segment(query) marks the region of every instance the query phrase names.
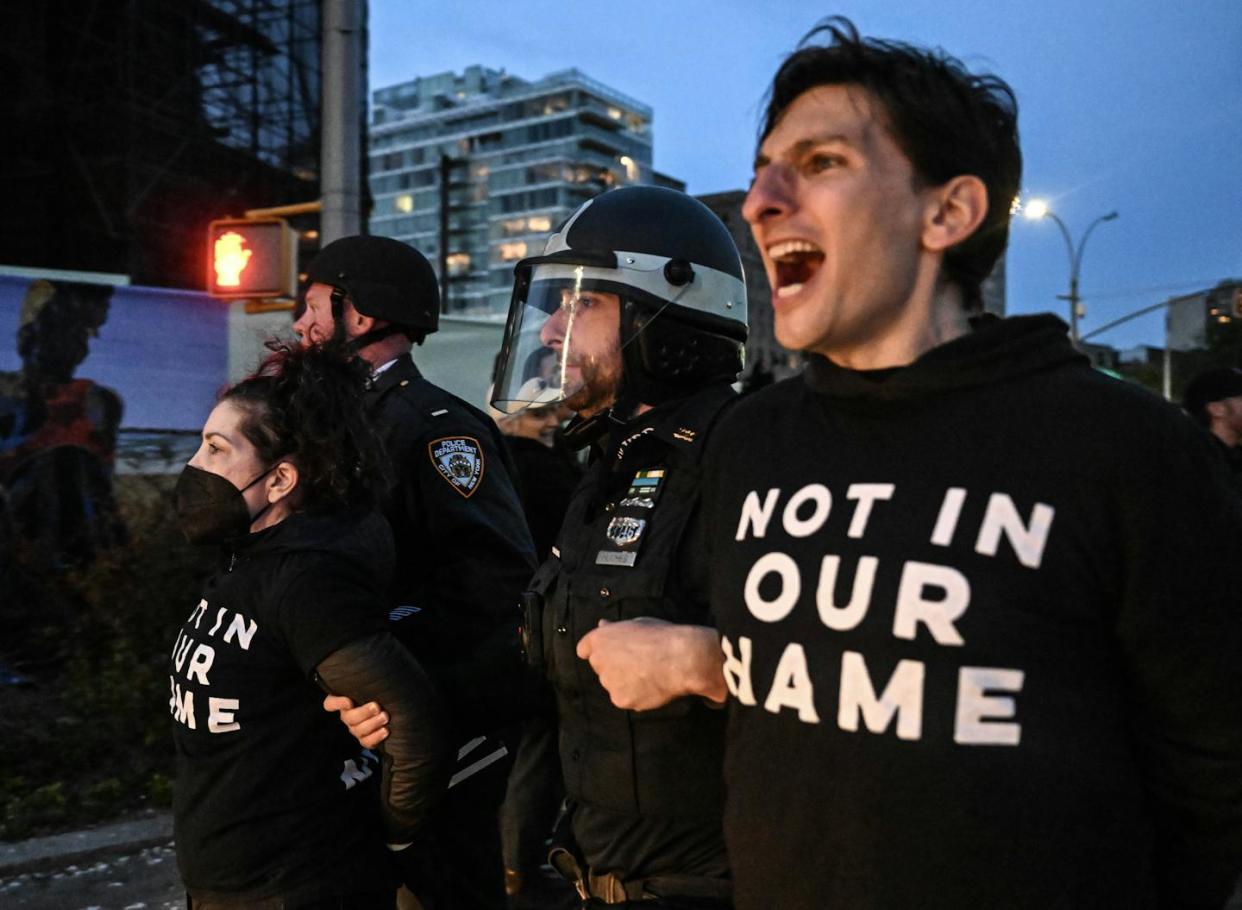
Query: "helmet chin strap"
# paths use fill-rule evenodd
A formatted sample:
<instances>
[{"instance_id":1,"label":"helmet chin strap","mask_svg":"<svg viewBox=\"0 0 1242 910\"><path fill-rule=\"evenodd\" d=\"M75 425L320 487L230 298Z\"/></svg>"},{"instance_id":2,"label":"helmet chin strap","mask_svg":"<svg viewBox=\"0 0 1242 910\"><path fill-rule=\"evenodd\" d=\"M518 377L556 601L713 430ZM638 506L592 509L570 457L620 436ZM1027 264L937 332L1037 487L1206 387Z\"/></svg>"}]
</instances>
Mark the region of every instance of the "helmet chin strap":
<instances>
[{"instance_id":1,"label":"helmet chin strap","mask_svg":"<svg viewBox=\"0 0 1242 910\"><path fill-rule=\"evenodd\" d=\"M347 338L345 327L344 308L347 293L341 288L333 287L330 298L333 321L333 340L339 343L344 343L348 350L354 353L359 353L367 346L404 331L401 327L392 323L371 330L353 338Z\"/></svg>"},{"instance_id":2,"label":"helmet chin strap","mask_svg":"<svg viewBox=\"0 0 1242 910\"><path fill-rule=\"evenodd\" d=\"M349 340L348 347L352 352L357 353L369 345L404 331L401 327L391 323L381 327L373 329Z\"/></svg>"},{"instance_id":3,"label":"helmet chin strap","mask_svg":"<svg viewBox=\"0 0 1242 910\"><path fill-rule=\"evenodd\" d=\"M623 374L616 398L612 404L588 418L576 416L562 430L562 442L573 451L603 440L610 432L623 430L635 416L640 406L644 404L637 396L628 392Z\"/></svg>"},{"instance_id":4,"label":"helmet chin strap","mask_svg":"<svg viewBox=\"0 0 1242 910\"><path fill-rule=\"evenodd\" d=\"M621 379L619 380L616 398L608 412L615 422L622 424L626 423L633 418L641 405L649 403L641 400L639 392L635 385L629 378L623 362Z\"/></svg>"},{"instance_id":5,"label":"helmet chin strap","mask_svg":"<svg viewBox=\"0 0 1242 910\"><path fill-rule=\"evenodd\" d=\"M561 432L561 440L564 446L574 452L603 440L617 420L613 417L611 408L601 411L587 418L576 416L570 420Z\"/></svg>"}]
</instances>

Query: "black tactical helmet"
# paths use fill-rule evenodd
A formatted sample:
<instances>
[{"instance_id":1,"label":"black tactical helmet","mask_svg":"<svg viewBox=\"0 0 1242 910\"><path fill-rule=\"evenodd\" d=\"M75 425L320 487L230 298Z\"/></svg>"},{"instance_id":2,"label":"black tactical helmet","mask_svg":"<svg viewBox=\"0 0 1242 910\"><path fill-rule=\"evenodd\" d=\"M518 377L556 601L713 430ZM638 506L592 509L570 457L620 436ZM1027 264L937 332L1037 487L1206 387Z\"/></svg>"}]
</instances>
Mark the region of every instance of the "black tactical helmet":
<instances>
[{"instance_id":1,"label":"black tactical helmet","mask_svg":"<svg viewBox=\"0 0 1242 910\"><path fill-rule=\"evenodd\" d=\"M537 369L551 375L541 337L542 326L580 290L617 294L622 300L619 331L623 370L619 395L634 403L654 404L690 393L712 381L732 381L741 369L747 330L747 307L741 257L727 228L709 208L684 193L660 187L632 186L607 192L583 204L548 240L543 255L519 261L494 406L510 413L527 405L520 392ZM573 360L567 345L559 352L561 363ZM572 398L575 389L563 388L562 399Z\"/></svg>"},{"instance_id":2,"label":"black tactical helmet","mask_svg":"<svg viewBox=\"0 0 1242 910\"><path fill-rule=\"evenodd\" d=\"M438 284L432 266L420 252L407 244L388 237L356 235L333 240L318 253L308 271L308 283L322 283L342 290L359 314L387 321L423 336L437 331L440 305Z\"/></svg>"}]
</instances>

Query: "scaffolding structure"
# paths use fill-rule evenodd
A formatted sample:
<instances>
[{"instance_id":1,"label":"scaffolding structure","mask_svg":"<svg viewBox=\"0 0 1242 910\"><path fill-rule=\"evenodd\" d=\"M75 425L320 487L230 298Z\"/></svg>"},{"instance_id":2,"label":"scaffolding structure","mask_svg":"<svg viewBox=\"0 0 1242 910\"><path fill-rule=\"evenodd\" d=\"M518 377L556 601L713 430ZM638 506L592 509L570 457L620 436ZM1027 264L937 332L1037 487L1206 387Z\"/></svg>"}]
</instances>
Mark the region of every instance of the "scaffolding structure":
<instances>
[{"instance_id":1,"label":"scaffolding structure","mask_svg":"<svg viewBox=\"0 0 1242 910\"><path fill-rule=\"evenodd\" d=\"M320 12L318 0L198 0L198 26L210 58L199 68L203 113L224 144L245 151L274 167L315 174L319 168L318 145L320 114Z\"/></svg>"},{"instance_id":2,"label":"scaffolding structure","mask_svg":"<svg viewBox=\"0 0 1242 910\"><path fill-rule=\"evenodd\" d=\"M321 15L317 0L17 0L0 37L0 67L15 78L0 105L16 140L0 147L0 264L125 273L136 283L176 287L201 287L204 273L202 233L210 220L252 208L316 199L319 187Z\"/></svg>"}]
</instances>

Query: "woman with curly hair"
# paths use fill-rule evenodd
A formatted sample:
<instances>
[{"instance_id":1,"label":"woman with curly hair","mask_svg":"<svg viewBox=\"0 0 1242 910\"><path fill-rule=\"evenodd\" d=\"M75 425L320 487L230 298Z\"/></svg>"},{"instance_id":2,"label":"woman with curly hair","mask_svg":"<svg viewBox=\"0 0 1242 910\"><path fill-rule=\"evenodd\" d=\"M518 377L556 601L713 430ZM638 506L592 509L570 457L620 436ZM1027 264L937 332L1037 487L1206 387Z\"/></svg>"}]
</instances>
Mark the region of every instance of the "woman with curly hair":
<instances>
[{"instance_id":1,"label":"woman with curly hair","mask_svg":"<svg viewBox=\"0 0 1242 910\"><path fill-rule=\"evenodd\" d=\"M392 908L395 888L383 847L407 844L446 782L445 746L432 687L416 661L388 634L382 598L394 561L391 532L371 504L385 477L382 447L365 418L361 399L367 368L331 346L298 350L278 346L254 375L224 391L203 428L201 445L178 481L175 499L179 521L190 542L219 545L222 561L177 636L170 668L170 701L178 766L174 810L178 861L192 910L223 908ZM375 755L361 750L335 717L321 710L322 690L387 706L392 733Z\"/></svg>"}]
</instances>

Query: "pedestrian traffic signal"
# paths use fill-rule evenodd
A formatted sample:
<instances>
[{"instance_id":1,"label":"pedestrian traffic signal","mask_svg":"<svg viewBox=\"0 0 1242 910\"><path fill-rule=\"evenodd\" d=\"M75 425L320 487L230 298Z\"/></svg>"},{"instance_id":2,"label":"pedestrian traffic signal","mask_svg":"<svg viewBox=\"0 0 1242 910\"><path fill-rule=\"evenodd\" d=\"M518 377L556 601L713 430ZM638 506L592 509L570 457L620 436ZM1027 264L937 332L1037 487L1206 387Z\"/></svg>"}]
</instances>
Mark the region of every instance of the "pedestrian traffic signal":
<instances>
[{"instance_id":1,"label":"pedestrian traffic signal","mask_svg":"<svg viewBox=\"0 0 1242 910\"><path fill-rule=\"evenodd\" d=\"M225 299L294 298L297 288L296 264L297 235L282 218L265 218L261 219L224 219L211 222L208 229L207 260L208 264L207 289L212 296Z\"/></svg>"}]
</instances>

